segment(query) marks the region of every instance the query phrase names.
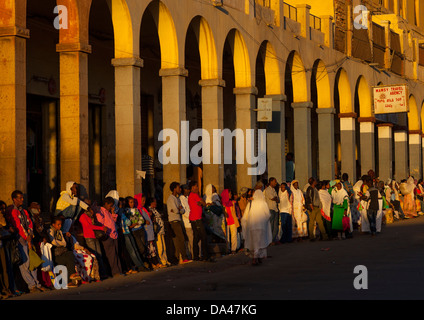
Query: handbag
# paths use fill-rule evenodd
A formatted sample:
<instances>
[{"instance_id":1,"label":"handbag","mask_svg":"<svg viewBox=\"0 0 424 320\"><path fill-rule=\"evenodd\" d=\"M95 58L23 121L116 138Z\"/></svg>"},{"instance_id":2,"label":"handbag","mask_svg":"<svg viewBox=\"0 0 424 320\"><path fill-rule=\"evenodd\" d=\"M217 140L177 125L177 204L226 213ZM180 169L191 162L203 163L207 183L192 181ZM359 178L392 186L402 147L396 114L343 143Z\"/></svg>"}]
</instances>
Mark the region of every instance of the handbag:
<instances>
[{"instance_id":1,"label":"handbag","mask_svg":"<svg viewBox=\"0 0 424 320\"><path fill-rule=\"evenodd\" d=\"M21 265L22 263L22 259L20 251L18 247L18 240L16 239L12 239L12 240L7 242L8 247L9 245L10 255L10 260L13 265Z\"/></svg>"},{"instance_id":2,"label":"handbag","mask_svg":"<svg viewBox=\"0 0 424 320\"><path fill-rule=\"evenodd\" d=\"M12 233L7 229L5 227L1 227L0 230L0 240L7 240L11 238L12 237Z\"/></svg>"},{"instance_id":3,"label":"handbag","mask_svg":"<svg viewBox=\"0 0 424 320\"><path fill-rule=\"evenodd\" d=\"M102 230L94 230L95 235L96 239L100 240L101 241L106 240L107 238L106 232L105 232Z\"/></svg>"}]
</instances>

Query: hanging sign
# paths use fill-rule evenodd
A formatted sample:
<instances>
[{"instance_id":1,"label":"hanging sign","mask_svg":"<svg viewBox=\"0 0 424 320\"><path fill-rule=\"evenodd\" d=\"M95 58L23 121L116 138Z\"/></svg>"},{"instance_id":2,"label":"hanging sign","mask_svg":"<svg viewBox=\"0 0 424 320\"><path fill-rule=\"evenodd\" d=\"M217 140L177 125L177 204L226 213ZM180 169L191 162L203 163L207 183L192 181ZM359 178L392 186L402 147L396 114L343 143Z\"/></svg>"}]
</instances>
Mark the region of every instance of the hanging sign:
<instances>
[{"instance_id":1,"label":"hanging sign","mask_svg":"<svg viewBox=\"0 0 424 320\"><path fill-rule=\"evenodd\" d=\"M258 101L258 108L257 121L260 122L272 122L272 98L259 98Z\"/></svg>"},{"instance_id":2,"label":"hanging sign","mask_svg":"<svg viewBox=\"0 0 424 320\"><path fill-rule=\"evenodd\" d=\"M381 114L398 113L409 112L409 100L408 85L391 85L389 86L381 86L373 87L374 110L374 114Z\"/></svg>"}]
</instances>

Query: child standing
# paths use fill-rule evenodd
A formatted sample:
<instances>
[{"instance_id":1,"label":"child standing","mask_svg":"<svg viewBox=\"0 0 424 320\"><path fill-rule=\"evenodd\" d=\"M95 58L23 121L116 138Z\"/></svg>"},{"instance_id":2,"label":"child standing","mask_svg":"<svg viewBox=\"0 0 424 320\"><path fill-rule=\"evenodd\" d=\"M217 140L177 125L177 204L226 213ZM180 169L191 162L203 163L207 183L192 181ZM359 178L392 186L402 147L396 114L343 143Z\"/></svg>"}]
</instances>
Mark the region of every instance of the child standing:
<instances>
[{"instance_id":1,"label":"child standing","mask_svg":"<svg viewBox=\"0 0 424 320\"><path fill-rule=\"evenodd\" d=\"M122 275L122 270L120 261L119 257L118 244L118 234L116 226L116 223L118 216L115 212L115 200L111 197L107 197L104 201L104 205L96 215L97 219L103 226L107 227L106 235L108 236L107 238L102 240L102 242L109 265L111 270L112 276Z\"/></svg>"},{"instance_id":2,"label":"child standing","mask_svg":"<svg viewBox=\"0 0 424 320\"><path fill-rule=\"evenodd\" d=\"M142 195L137 195L142 197L138 199L138 208L143 217L146 222L145 228L146 232L147 240L147 257L151 266L156 269L160 264L155 244L155 238L153 222L151 218L148 210L144 207L146 203L146 197L143 193Z\"/></svg>"},{"instance_id":3,"label":"child standing","mask_svg":"<svg viewBox=\"0 0 424 320\"><path fill-rule=\"evenodd\" d=\"M156 241L155 242L155 249L157 249L159 259L162 264L157 264L157 267L166 267L170 265L167 259L166 251L165 238L165 233L164 222L161 214L157 210L157 202L155 198L150 198L149 203L148 210L153 220L153 225L156 226L157 230L155 230Z\"/></svg>"}]
</instances>

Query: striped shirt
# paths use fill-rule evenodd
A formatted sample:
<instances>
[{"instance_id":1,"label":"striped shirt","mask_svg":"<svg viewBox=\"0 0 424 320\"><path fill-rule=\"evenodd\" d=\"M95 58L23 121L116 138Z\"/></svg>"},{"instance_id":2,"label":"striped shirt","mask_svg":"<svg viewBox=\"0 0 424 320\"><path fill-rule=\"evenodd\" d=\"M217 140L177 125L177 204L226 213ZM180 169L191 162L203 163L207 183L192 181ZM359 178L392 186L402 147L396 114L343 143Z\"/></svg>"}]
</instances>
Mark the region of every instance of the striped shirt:
<instances>
[{"instance_id":1,"label":"striped shirt","mask_svg":"<svg viewBox=\"0 0 424 320\"><path fill-rule=\"evenodd\" d=\"M154 162L153 158L149 155L148 154L144 154L142 157L142 170L146 172L146 174L150 175L154 175Z\"/></svg>"}]
</instances>

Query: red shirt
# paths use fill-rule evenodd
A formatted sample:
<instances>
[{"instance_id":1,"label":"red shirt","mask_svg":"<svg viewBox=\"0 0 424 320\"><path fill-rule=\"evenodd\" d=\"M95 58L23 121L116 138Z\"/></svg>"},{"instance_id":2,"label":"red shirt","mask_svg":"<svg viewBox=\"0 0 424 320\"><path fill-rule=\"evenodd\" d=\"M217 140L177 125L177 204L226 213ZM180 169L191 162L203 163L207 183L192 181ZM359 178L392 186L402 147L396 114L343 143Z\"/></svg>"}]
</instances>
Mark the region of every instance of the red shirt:
<instances>
[{"instance_id":1,"label":"red shirt","mask_svg":"<svg viewBox=\"0 0 424 320\"><path fill-rule=\"evenodd\" d=\"M83 213L80 218L79 220L82 226L84 239L85 238L91 239L95 239L96 237L94 231L95 230L103 230L103 226L97 226L92 224L92 219L85 213Z\"/></svg>"},{"instance_id":2,"label":"red shirt","mask_svg":"<svg viewBox=\"0 0 424 320\"><path fill-rule=\"evenodd\" d=\"M232 213L232 207L225 207L225 209L227 213L228 217L227 218L227 225L231 225L235 224L234 219Z\"/></svg>"},{"instance_id":3,"label":"red shirt","mask_svg":"<svg viewBox=\"0 0 424 320\"><path fill-rule=\"evenodd\" d=\"M23 226L22 228L21 222L19 218L20 212L18 209L14 208L11 213L11 218L13 226L17 229L18 229L19 235L25 240L27 240L27 236L25 232ZM23 209L23 215L24 213L28 221L28 226L30 230L33 230L33 224L27 211Z\"/></svg>"},{"instance_id":4,"label":"red shirt","mask_svg":"<svg viewBox=\"0 0 424 320\"><path fill-rule=\"evenodd\" d=\"M199 195L195 193L190 193L189 197L188 198L188 202L190 209L189 219L190 221L194 221L202 219L202 213L203 211L201 206L196 203L202 200L201 199Z\"/></svg>"}]
</instances>

